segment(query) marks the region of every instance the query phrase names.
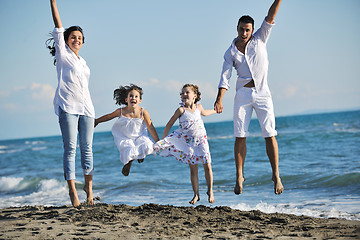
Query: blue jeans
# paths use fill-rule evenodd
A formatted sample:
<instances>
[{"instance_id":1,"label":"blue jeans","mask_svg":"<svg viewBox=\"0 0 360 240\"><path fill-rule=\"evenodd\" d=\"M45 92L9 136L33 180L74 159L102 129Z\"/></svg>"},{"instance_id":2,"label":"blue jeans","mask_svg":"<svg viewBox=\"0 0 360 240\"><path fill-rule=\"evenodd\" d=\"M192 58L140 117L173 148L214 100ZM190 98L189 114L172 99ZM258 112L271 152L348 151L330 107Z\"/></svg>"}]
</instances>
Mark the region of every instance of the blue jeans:
<instances>
[{"instance_id":1,"label":"blue jeans","mask_svg":"<svg viewBox=\"0 0 360 240\"><path fill-rule=\"evenodd\" d=\"M79 140L81 156L81 163L83 170L84 175L92 175L93 171L93 157L92 146L94 127L94 118L82 115L72 114L67 113L60 108L59 109L59 122L63 140L64 149L63 162L64 174L65 180L75 180L75 158L77 142L77 134L79 131Z\"/></svg>"}]
</instances>

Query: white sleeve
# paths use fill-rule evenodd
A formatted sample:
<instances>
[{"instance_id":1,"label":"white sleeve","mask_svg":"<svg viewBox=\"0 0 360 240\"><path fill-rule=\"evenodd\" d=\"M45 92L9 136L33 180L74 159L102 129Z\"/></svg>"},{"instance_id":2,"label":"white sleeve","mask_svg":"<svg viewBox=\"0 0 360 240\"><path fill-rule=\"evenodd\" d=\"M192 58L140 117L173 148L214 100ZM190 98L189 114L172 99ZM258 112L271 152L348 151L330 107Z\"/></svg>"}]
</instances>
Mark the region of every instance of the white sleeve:
<instances>
[{"instance_id":1,"label":"white sleeve","mask_svg":"<svg viewBox=\"0 0 360 240\"><path fill-rule=\"evenodd\" d=\"M224 60L223 64L222 71L218 88L222 88L229 89L230 87L230 85L229 84L232 73L233 63L233 59L231 53L231 47L233 46L230 46L224 55Z\"/></svg>"},{"instance_id":2,"label":"white sleeve","mask_svg":"<svg viewBox=\"0 0 360 240\"><path fill-rule=\"evenodd\" d=\"M261 26L254 34L255 37L259 39L266 44L269 38L272 28L275 24L276 23L271 24L265 21L265 18Z\"/></svg>"},{"instance_id":3,"label":"white sleeve","mask_svg":"<svg viewBox=\"0 0 360 240\"><path fill-rule=\"evenodd\" d=\"M64 33L64 28L54 28L53 33L52 31L53 40L54 38L56 52L60 53L66 49L65 46Z\"/></svg>"}]
</instances>

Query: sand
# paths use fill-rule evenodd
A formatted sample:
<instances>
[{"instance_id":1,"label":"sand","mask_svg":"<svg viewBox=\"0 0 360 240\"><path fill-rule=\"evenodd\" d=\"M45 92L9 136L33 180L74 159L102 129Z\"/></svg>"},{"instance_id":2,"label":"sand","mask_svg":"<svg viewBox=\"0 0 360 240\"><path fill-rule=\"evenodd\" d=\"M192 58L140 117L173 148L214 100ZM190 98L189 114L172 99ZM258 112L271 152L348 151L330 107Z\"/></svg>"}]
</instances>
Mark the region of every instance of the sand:
<instances>
[{"instance_id":1,"label":"sand","mask_svg":"<svg viewBox=\"0 0 360 240\"><path fill-rule=\"evenodd\" d=\"M166 205L147 204L137 207L125 205L113 205L100 203L93 206L82 206L79 210L69 206L55 207L31 206L0 209L0 239L360 239L360 221L353 221L333 218L327 219L276 213L268 214L257 211L245 211L235 210L228 207L208 207L200 205L196 207L178 207Z\"/></svg>"}]
</instances>

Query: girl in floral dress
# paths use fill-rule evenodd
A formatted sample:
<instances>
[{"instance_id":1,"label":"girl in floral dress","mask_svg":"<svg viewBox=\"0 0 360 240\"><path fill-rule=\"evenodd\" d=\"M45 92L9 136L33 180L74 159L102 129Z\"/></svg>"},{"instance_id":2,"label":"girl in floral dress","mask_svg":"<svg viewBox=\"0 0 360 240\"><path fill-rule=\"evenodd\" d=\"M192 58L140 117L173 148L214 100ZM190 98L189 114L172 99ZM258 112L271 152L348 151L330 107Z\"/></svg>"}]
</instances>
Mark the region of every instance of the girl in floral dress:
<instances>
[{"instance_id":1,"label":"girl in floral dress","mask_svg":"<svg viewBox=\"0 0 360 240\"><path fill-rule=\"evenodd\" d=\"M200 99L200 91L196 85L189 84L185 84L182 89L181 96L181 107L179 107L166 125L163 135L163 139L155 143L154 148L156 152L165 157L174 156L177 160L189 165L190 169L191 181L194 193L194 197L189 203L194 204L200 200L198 177L198 164L202 163L203 165L208 189L207 193L209 202L212 203L215 201L212 188L213 182L213 176L211 164L211 159L206 132L201 116L207 116L215 113L215 110L206 110L198 102ZM168 134L171 128L178 118L179 120L179 128L169 135Z\"/></svg>"}]
</instances>

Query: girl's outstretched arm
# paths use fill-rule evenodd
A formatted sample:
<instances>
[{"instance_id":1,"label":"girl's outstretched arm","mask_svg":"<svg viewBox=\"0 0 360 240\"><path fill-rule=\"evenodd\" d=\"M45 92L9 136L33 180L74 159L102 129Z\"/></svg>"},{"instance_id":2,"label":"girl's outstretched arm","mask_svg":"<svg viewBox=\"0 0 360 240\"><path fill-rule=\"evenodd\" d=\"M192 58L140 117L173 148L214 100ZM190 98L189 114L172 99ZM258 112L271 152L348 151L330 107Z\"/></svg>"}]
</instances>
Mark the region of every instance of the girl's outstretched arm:
<instances>
[{"instance_id":1,"label":"girl's outstretched arm","mask_svg":"<svg viewBox=\"0 0 360 240\"><path fill-rule=\"evenodd\" d=\"M162 138L166 137L171 129L173 125L176 121L184 112L184 111L183 107L179 107L175 112L174 114L168 122L164 130L164 132Z\"/></svg>"},{"instance_id":2,"label":"girl's outstretched arm","mask_svg":"<svg viewBox=\"0 0 360 240\"><path fill-rule=\"evenodd\" d=\"M62 28L62 25L59 12L57 7L56 0L50 0L50 2L52 14L53 19L55 27L58 28Z\"/></svg>"},{"instance_id":3,"label":"girl's outstretched arm","mask_svg":"<svg viewBox=\"0 0 360 240\"><path fill-rule=\"evenodd\" d=\"M154 140L155 142L159 141L159 138L156 130L152 123L149 113L144 109L143 112L144 121L145 121L147 127L150 134Z\"/></svg>"},{"instance_id":4,"label":"girl's outstretched arm","mask_svg":"<svg viewBox=\"0 0 360 240\"><path fill-rule=\"evenodd\" d=\"M213 114L217 112L213 109L207 110L205 110L201 104L198 104L198 107L200 111L202 116L208 116Z\"/></svg>"},{"instance_id":5,"label":"girl's outstretched arm","mask_svg":"<svg viewBox=\"0 0 360 240\"><path fill-rule=\"evenodd\" d=\"M99 123L104 122L111 120L116 117L120 117L121 115L121 110L120 108L118 109L113 112L102 116L102 117L95 119L94 127L96 127Z\"/></svg>"}]
</instances>

